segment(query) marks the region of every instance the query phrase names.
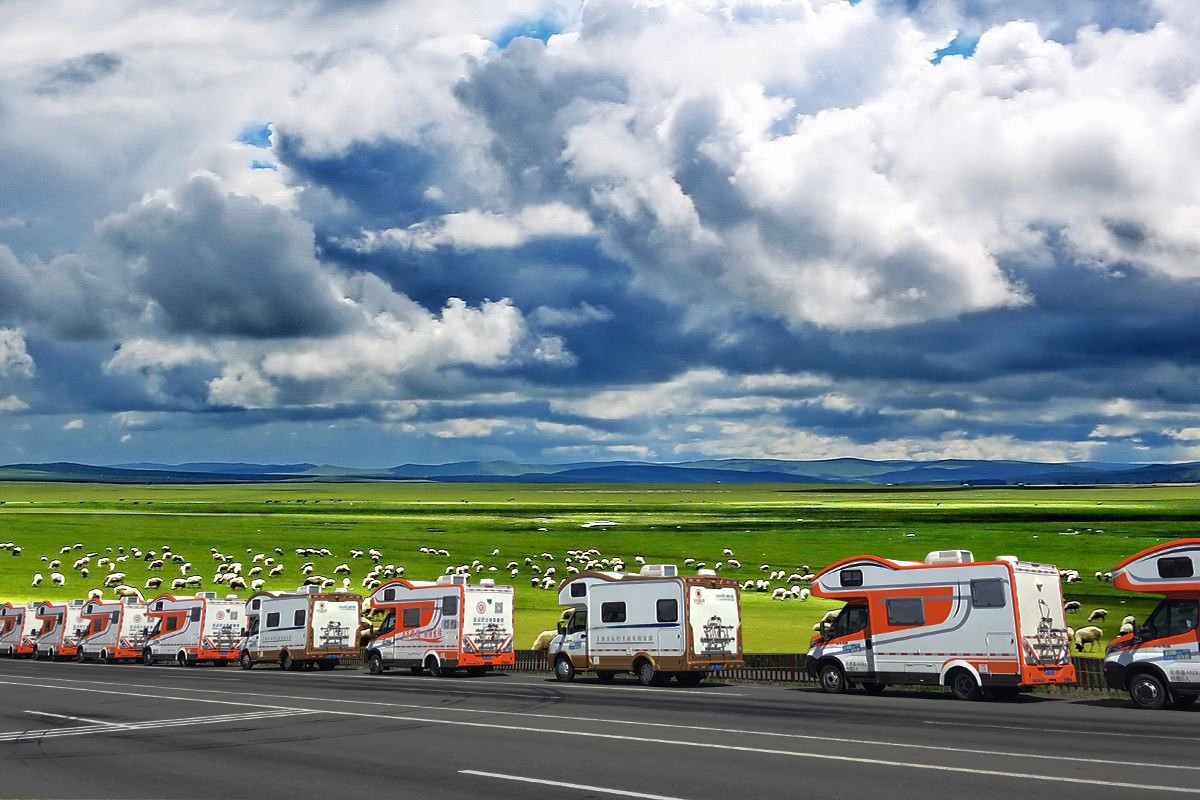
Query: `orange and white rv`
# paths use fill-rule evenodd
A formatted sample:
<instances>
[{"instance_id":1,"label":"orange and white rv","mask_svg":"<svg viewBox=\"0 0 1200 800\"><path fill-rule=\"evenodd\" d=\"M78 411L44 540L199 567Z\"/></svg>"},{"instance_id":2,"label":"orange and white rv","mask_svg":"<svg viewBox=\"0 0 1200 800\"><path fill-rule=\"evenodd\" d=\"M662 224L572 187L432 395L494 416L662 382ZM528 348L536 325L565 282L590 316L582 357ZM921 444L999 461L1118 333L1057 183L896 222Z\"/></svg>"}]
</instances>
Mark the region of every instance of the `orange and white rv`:
<instances>
[{"instance_id":1,"label":"orange and white rv","mask_svg":"<svg viewBox=\"0 0 1200 800\"><path fill-rule=\"evenodd\" d=\"M186 666L194 666L200 661L207 661L220 666L237 661L240 655L245 604L233 594L220 601L214 592L201 592L192 597L177 598L168 594L157 597L148 604L147 614L152 620L152 626L141 652L142 663L151 665L162 662L173 662Z\"/></svg>"},{"instance_id":2,"label":"orange and white rv","mask_svg":"<svg viewBox=\"0 0 1200 800\"><path fill-rule=\"evenodd\" d=\"M1128 692L1133 703L1141 708L1158 709L1166 705L1185 706L1194 703L1200 695L1200 632L1197 627L1200 616L1200 539L1185 539L1156 545L1126 558L1113 569L1113 585L1123 590L1164 595L1163 599L1142 625L1129 634L1118 636L1108 646L1105 659L1106 682L1110 688Z\"/></svg>"},{"instance_id":3,"label":"orange and white rv","mask_svg":"<svg viewBox=\"0 0 1200 800\"><path fill-rule=\"evenodd\" d=\"M673 677L682 686L696 686L705 676L718 670L743 666L739 584L735 579L717 577L713 570L701 570L696 576L679 576L676 564L644 565L638 574L588 571L574 574L559 585L559 604L570 608L558 625L558 634L549 644L547 656L559 681L571 681L578 671L593 670L602 684L611 681L618 672L632 672L643 685L663 685Z\"/></svg>"},{"instance_id":4,"label":"orange and white rv","mask_svg":"<svg viewBox=\"0 0 1200 800\"><path fill-rule=\"evenodd\" d=\"M85 604L85 600L70 600L65 603L44 602L38 605L34 611L34 615L40 622L40 627L34 638L33 658L38 659L58 660L77 656L77 647L78 625L82 609Z\"/></svg>"},{"instance_id":5,"label":"orange and white rv","mask_svg":"<svg viewBox=\"0 0 1200 800\"><path fill-rule=\"evenodd\" d=\"M81 610L77 659L82 662L91 659L97 659L109 665L121 660L141 660L152 622L147 612L148 604L135 597L126 597L116 600L89 600Z\"/></svg>"},{"instance_id":6,"label":"orange and white rv","mask_svg":"<svg viewBox=\"0 0 1200 800\"><path fill-rule=\"evenodd\" d=\"M834 622L823 623L808 652L808 672L826 692L837 693L856 683L873 694L892 684L947 685L959 699L979 699L984 693L1003 698L1039 685L1073 684L1077 677L1071 661L1059 575L1054 566L1020 561L1011 555L977 563L969 550L933 551L921 562L891 560L873 556L848 557L816 574L811 587L815 596L846 602Z\"/></svg>"},{"instance_id":7,"label":"orange and white rv","mask_svg":"<svg viewBox=\"0 0 1200 800\"><path fill-rule=\"evenodd\" d=\"M35 648L33 636L36 629L27 629L27 624L32 623L34 610L41 604L37 602L31 602L24 605L14 605L10 603L0 604L0 653L12 657L32 656Z\"/></svg>"},{"instance_id":8,"label":"orange and white rv","mask_svg":"<svg viewBox=\"0 0 1200 800\"><path fill-rule=\"evenodd\" d=\"M390 666L408 667L416 675L428 668L431 675L440 676L460 668L475 676L481 675L495 667L515 665L513 614L513 586L498 586L490 579L484 579L478 584L469 584L467 575L442 575L435 583L394 579L376 588L368 602L372 608L386 610L387 614L367 647L366 655L369 672L379 674Z\"/></svg>"}]
</instances>

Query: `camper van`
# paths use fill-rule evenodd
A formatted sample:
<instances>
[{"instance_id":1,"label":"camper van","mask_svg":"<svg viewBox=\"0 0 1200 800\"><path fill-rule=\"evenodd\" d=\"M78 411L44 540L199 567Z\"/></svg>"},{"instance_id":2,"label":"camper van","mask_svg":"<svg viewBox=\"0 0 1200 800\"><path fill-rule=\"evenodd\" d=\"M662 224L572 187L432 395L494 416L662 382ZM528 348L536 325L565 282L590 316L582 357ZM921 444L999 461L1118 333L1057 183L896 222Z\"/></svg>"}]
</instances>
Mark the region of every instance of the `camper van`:
<instances>
[{"instance_id":1,"label":"camper van","mask_svg":"<svg viewBox=\"0 0 1200 800\"><path fill-rule=\"evenodd\" d=\"M568 606L570 614L558 623L558 635L549 643L548 658L559 681L571 681L579 671L594 671L601 682L609 682L618 672L632 672L643 685L663 685L673 677L683 686L696 686L707 674L725 668L743 666L740 614L740 588L736 580L718 577L712 570L701 570L697 576L679 576L676 565L644 565L638 574L615 572L579 572L559 585L559 605Z\"/></svg>"},{"instance_id":2,"label":"camper van","mask_svg":"<svg viewBox=\"0 0 1200 800\"><path fill-rule=\"evenodd\" d=\"M111 665L121 660L136 660L141 659L152 622L147 613L148 604L135 597L126 597L116 600L90 600L81 608L77 658L80 662L95 659Z\"/></svg>"},{"instance_id":3,"label":"camper van","mask_svg":"<svg viewBox=\"0 0 1200 800\"><path fill-rule=\"evenodd\" d=\"M141 657L144 664L151 665L162 662L173 662L186 666L194 666L201 661L208 661L221 667L240 658L242 640L241 632L244 621L245 603L233 594L220 601L214 592L199 592L195 596L178 598L168 594L150 600L147 610L152 626L142 650Z\"/></svg>"},{"instance_id":4,"label":"camper van","mask_svg":"<svg viewBox=\"0 0 1200 800\"><path fill-rule=\"evenodd\" d=\"M70 600L65 603L54 603L48 602L38 605L34 612L35 616L41 623L38 633L34 637L34 658L56 660L76 656L79 619L85 600Z\"/></svg>"},{"instance_id":5,"label":"camper van","mask_svg":"<svg viewBox=\"0 0 1200 800\"><path fill-rule=\"evenodd\" d=\"M859 556L839 561L815 575L812 585L813 595L846 603L833 623L822 623L808 653L807 670L826 692L840 693L856 682L870 693L879 693L888 685L946 685L958 699L971 700L985 695L1007 697L1036 686L1074 684L1076 677L1070 654L1059 574L1054 566L1019 561L1015 556L999 556L993 561L975 561L970 550L932 551L922 562L890 560L874 556Z\"/></svg>"},{"instance_id":6,"label":"camper van","mask_svg":"<svg viewBox=\"0 0 1200 800\"><path fill-rule=\"evenodd\" d=\"M433 677L464 668L469 675L478 676L498 666L515 665L513 615L513 586L496 586L490 578L471 585L466 575L441 575L435 583L394 579L378 587L369 598L370 607L388 612L367 648L367 664L371 674L379 674L390 666L408 667L416 675L427 669Z\"/></svg>"},{"instance_id":7,"label":"camper van","mask_svg":"<svg viewBox=\"0 0 1200 800\"><path fill-rule=\"evenodd\" d=\"M33 656L34 650L34 641L31 635L36 628L30 629L34 619L34 611L41 603L31 602L25 605L0 604L0 653L9 657Z\"/></svg>"},{"instance_id":8,"label":"camper van","mask_svg":"<svg viewBox=\"0 0 1200 800\"><path fill-rule=\"evenodd\" d=\"M362 596L346 593L321 593L319 587L307 585L298 588L295 593L261 592L250 597L245 606L246 635L240 655L242 669L250 669L258 662L272 662L287 670L315 666L321 669L333 669L341 659L358 655L356 636L361 620Z\"/></svg>"},{"instance_id":9,"label":"camper van","mask_svg":"<svg viewBox=\"0 0 1200 800\"><path fill-rule=\"evenodd\" d=\"M1200 694L1200 636L1197 626L1200 615L1200 539L1185 539L1157 545L1127 558L1113 568L1113 585L1123 590L1164 595L1163 599L1140 627L1113 640L1108 646L1105 659L1106 682L1110 688L1128 692L1133 703L1141 708L1156 709L1169 705L1184 706L1194 703Z\"/></svg>"}]
</instances>

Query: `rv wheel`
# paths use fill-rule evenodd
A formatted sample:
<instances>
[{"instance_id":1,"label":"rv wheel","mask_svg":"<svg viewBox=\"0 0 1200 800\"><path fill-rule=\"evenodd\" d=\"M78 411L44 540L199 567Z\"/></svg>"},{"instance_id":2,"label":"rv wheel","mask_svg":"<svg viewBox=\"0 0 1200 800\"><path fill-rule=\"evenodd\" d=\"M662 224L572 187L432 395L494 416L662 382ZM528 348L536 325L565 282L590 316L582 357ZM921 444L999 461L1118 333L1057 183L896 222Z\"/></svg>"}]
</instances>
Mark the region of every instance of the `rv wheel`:
<instances>
[{"instance_id":1,"label":"rv wheel","mask_svg":"<svg viewBox=\"0 0 1200 800\"><path fill-rule=\"evenodd\" d=\"M76 661L79 663L84 663L86 659L84 652L82 648L77 650L76 657Z\"/></svg>"},{"instance_id":2,"label":"rv wheel","mask_svg":"<svg viewBox=\"0 0 1200 800\"><path fill-rule=\"evenodd\" d=\"M1168 700L1168 692L1161 679L1151 673L1144 672L1136 675L1129 681L1129 691L1130 697L1134 704L1141 708L1155 710L1163 708Z\"/></svg>"},{"instance_id":3,"label":"rv wheel","mask_svg":"<svg viewBox=\"0 0 1200 800\"><path fill-rule=\"evenodd\" d=\"M865 682L861 685L864 691L869 694L875 695L882 694L886 688L886 684L877 682Z\"/></svg>"},{"instance_id":4,"label":"rv wheel","mask_svg":"<svg viewBox=\"0 0 1200 800\"><path fill-rule=\"evenodd\" d=\"M103 663L111 665L117 663L117 659L110 654L107 650L102 650L100 656Z\"/></svg>"},{"instance_id":5,"label":"rv wheel","mask_svg":"<svg viewBox=\"0 0 1200 800\"><path fill-rule=\"evenodd\" d=\"M142 658L142 664L149 666L153 666L154 663L151 649L147 648L143 651Z\"/></svg>"},{"instance_id":6,"label":"rv wheel","mask_svg":"<svg viewBox=\"0 0 1200 800\"><path fill-rule=\"evenodd\" d=\"M280 668L286 671L292 671L296 669L297 665L288 652L284 651L280 656L279 661Z\"/></svg>"},{"instance_id":7,"label":"rv wheel","mask_svg":"<svg viewBox=\"0 0 1200 800\"><path fill-rule=\"evenodd\" d=\"M373 675L380 675L384 670L381 655L377 651L370 654L367 664L369 673Z\"/></svg>"},{"instance_id":8,"label":"rv wheel","mask_svg":"<svg viewBox=\"0 0 1200 800\"><path fill-rule=\"evenodd\" d=\"M655 685L658 678L658 674L651 663L647 660L642 660L635 666L635 673L638 680L643 686L650 686Z\"/></svg>"},{"instance_id":9,"label":"rv wheel","mask_svg":"<svg viewBox=\"0 0 1200 800\"><path fill-rule=\"evenodd\" d=\"M835 663L828 663L820 667L819 672L820 685L825 692L833 694L838 694L844 692L847 686L844 674L841 668Z\"/></svg>"},{"instance_id":10,"label":"rv wheel","mask_svg":"<svg viewBox=\"0 0 1200 800\"><path fill-rule=\"evenodd\" d=\"M444 669L436 658L431 655L426 662L426 666L429 672L432 677L442 677L448 674L449 670Z\"/></svg>"},{"instance_id":11,"label":"rv wheel","mask_svg":"<svg viewBox=\"0 0 1200 800\"><path fill-rule=\"evenodd\" d=\"M248 652L242 652L239 661L241 668L245 670L250 670L254 665L252 658Z\"/></svg>"},{"instance_id":12,"label":"rv wheel","mask_svg":"<svg viewBox=\"0 0 1200 800\"><path fill-rule=\"evenodd\" d=\"M978 700L982 695L978 680L967 669L958 669L949 677L949 685L954 696L961 700Z\"/></svg>"},{"instance_id":13,"label":"rv wheel","mask_svg":"<svg viewBox=\"0 0 1200 800\"><path fill-rule=\"evenodd\" d=\"M596 676L598 681L602 684L610 683L614 678L616 673L612 671L597 671Z\"/></svg>"},{"instance_id":14,"label":"rv wheel","mask_svg":"<svg viewBox=\"0 0 1200 800\"><path fill-rule=\"evenodd\" d=\"M561 655L556 658L554 665L555 678L559 681L566 682L572 681L576 675L576 671L569 657Z\"/></svg>"}]
</instances>

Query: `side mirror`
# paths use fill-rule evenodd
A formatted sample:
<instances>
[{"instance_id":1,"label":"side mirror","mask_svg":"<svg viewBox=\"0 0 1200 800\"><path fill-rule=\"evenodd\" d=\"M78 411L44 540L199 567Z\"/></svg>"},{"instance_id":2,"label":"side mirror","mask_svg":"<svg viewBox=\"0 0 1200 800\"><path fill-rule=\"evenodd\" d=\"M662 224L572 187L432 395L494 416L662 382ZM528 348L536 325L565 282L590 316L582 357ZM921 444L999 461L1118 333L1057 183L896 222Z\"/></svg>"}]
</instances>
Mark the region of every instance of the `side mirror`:
<instances>
[{"instance_id":1,"label":"side mirror","mask_svg":"<svg viewBox=\"0 0 1200 800\"><path fill-rule=\"evenodd\" d=\"M828 623L825 621L821 621L820 626L820 635L822 639L829 639L828 627Z\"/></svg>"}]
</instances>

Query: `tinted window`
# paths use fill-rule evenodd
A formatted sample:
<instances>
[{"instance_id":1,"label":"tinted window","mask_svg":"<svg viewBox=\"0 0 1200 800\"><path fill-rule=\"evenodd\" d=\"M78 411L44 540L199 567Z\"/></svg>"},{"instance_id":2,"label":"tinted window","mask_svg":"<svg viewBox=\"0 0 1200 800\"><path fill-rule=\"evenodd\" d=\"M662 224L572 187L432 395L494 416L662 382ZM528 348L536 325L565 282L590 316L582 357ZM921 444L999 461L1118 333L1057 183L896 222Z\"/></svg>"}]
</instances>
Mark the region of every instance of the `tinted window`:
<instances>
[{"instance_id":1,"label":"tinted window","mask_svg":"<svg viewBox=\"0 0 1200 800\"><path fill-rule=\"evenodd\" d=\"M1194 600L1163 600L1147 620L1146 627L1150 629L1149 639L1163 638L1187 633L1196 627L1198 616L1198 603Z\"/></svg>"},{"instance_id":2,"label":"tinted window","mask_svg":"<svg viewBox=\"0 0 1200 800\"><path fill-rule=\"evenodd\" d=\"M295 611L293 623L294 626L303 626L306 620L306 609L299 609Z\"/></svg>"},{"instance_id":3,"label":"tinted window","mask_svg":"<svg viewBox=\"0 0 1200 800\"><path fill-rule=\"evenodd\" d=\"M585 597L587 593L587 585L582 582L576 582L571 585L570 590L570 596L574 598Z\"/></svg>"},{"instance_id":4,"label":"tinted window","mask_svg":"<svg viewBox=\"0 0 1200 800\"><path fill-rule=\"evenodd\" d=\"M456 595L443 596L442 609L444 616L456 616L459 612L459 597Z\"/></svg>"},{"instance_id":5,"label":"tinted window","mask_svg":"<svg viewBox=\"0 0 1200 800\"><path fill-rule=\"evenodd\" d=\"M198 607L191 609L190 616L191 620L196 622L200 621L202 609Z\"/></svg>"},{"instance_id":6,"label":"tinted window","mask_svg":"<svg viewBox=\"0 0 1200 800\"><path fill-rule=\"evenodd\" d=\"M601 620L605 623L617 623L626 621L626 604L623 602L608 602L601 605Z\"/></svg>"},{"instance_id":7,"label":"tinted window","mask_svg":"<svg viewBox=\"0 0 1200 800\"><path fill-rule=\"evenodd\" d=\"M858 632L866 628L868 619L868 610L865 606L857 605L849 605L844 607L835 621L830 631L830 637L835 638Z\"/></svg>"},{"instance_id":8,"label":"tinted window","mask_svg":"<svg viewBox=\"0 0 1200 800\"><path fill-rule=\"evenodd\" d=\"M923 600L919 598L899 598L886 600L886 612L889 625L896 626L908 626L925 624L925 617L923 607Z\"/></svg>"},{"instance_id":9,"label":"tinted window","mask_svg":"<svg viewBox=\"0 0 1200 800\"><path fill-rule=\"evenodd\" d=\"M857 587L863 585L863 573L861 569L844 569L840 571L840 582L842 587Z\"/></svg>"},{"instance_id":10,"label":"tinted window","mask_svg":"<svg viewBox=\"0 0 1200 800\"><path fill-rule=\"evenodd\" d=\"M392 631L395 626L395 614L393 611L389 611L386 616L378 631L378 636Z\"/></svg>"},{"instance_id":11,"label":"tinted window","mask_svg":"<svg viewBox=\"0 0 1200 800\"><path fill-rule=\"evenodd\" d=\"M1005 582L1001 579L983 579L981 580L972 580L970 584L971 588L972 605L976 608L1000 608L1006 606L1006 597Z\"/></svg>"},{"instance_id":12,"label":"tinted window","mask_svg":"<svg viewBox=\"0 0 1200 800\"><path fill-rule=\"evenodd\" d=\"M658 622L678 622L678 601L675 599L659 599L656 603L656 616Z\"/></svg>"},{"instance_id":13,"label":"tinted window","mask_svg":"<svg viewBox=\"0 0 1200 800\"><path fill-rule=\"evenodd\" d=\"M180 621L178 617L172 616L166 619L166 631L172 631L177 630L180 626Z\"/></svg>"},{"instance_id":14,"label":"tinted window","mask_svg":"<svg viewBox=\"0 0 1200 800\"><path fill-rule=\"evenodd\" d=\"M383 602L389 602L394 601L396 596L396 590L393 588L389 588L384 590L383 597Z\"/></svg>"},{"instance_id":15,"label":"tinted window","mask_svg":"<svg viewBox=\"0 0 1200 800\"><path fill-rule=\"evenodd\" d=\"M408 608L403 610L403 628L412 628L419 627L420 623L420 608Z\"/></svg>"},{"instance_id":16,"label":"tinted window","mask_svg":"<svg viewBox=\"0 0 1200 800\"><path fill-rule=\"evenodd\" d=\"M1191 557L1179 557L1161 558L1157 560L1158 575L1162 578L1186 578L1194 576L1194 567Z\"/></svg>"},{"instance_id":17,"label":"tinted window","mask_svg":"<svg viewBox=\"0 0 1200 800\"><path fill-rule=\"evenodd\" d=\"M271 612L267 614L266 627L271 628L279 627L280 617L280 612Z\"/></svg>"}]
</instances>

